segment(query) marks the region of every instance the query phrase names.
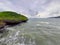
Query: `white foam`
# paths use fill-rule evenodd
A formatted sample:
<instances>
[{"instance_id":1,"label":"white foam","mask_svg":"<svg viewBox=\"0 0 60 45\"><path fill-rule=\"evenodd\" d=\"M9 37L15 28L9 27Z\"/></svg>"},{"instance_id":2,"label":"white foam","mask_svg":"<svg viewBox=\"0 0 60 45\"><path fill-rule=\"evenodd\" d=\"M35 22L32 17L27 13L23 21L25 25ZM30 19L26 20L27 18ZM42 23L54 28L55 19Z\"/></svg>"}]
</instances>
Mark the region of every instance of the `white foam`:
<instances>
[{"instance_id":1,"label":"white foam","mask_svg":"<svg viewBox=\"0 0 60 45\"><path fill-rule=\"evenodd\" d=\"M45 24L49 24L49 22L39 22Z\"/></svg>"},{"instance_id":2,"label":"white foam","mask_svg":"<svg viewBox=\"0 0 60 45\"><path fill-rule=\"evenodd\" d=\"M5 28L8 30L16 30L13 28Z\"/></svg>"},{"instance_id":3,"label":"white foam","mask_svg":"<svg viewBox=\"0 0 60 45\"><path fill-rule=\"evenodd\" d=\"M2 38L1 40L0 38L0 41L4 41L5 39L6 38Z\"/></svg>"},{"instance_id":4,"label":"white foam","mask_svg":"<svg viewBox=\"0 0 60 45\"><path fill-rule=\"evenodd\" d=\"M40 24L36 24L36 26L40 26Z\"/></svg>"},{"instance_id":5,"label":"white foam","mask_svg":"<svg viewBox=\"0 0 60 45\"><path fill-rule=\"evenodd\" d=\"M21 32L19 31L17 31L15 35L16 36Z\"/></svg>"}]
</instances>

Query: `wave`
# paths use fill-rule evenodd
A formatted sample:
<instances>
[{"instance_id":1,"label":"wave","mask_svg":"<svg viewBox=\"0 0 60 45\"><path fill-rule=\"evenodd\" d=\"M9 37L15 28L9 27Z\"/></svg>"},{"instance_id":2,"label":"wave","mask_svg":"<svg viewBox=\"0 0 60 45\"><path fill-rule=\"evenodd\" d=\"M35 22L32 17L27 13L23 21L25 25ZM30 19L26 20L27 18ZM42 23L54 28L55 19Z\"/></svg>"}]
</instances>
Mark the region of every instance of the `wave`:
<instances>
[{"instance_id":1,"label":"wave","mask_svg":"<svg viewBox=\"0 0 60 45\"><path fill-rule=\"evenodd\" d=\"M49 24L49 22L42 22L44 21L40 22L40 23L45 24Z\"/></svg>"}]
</instances>

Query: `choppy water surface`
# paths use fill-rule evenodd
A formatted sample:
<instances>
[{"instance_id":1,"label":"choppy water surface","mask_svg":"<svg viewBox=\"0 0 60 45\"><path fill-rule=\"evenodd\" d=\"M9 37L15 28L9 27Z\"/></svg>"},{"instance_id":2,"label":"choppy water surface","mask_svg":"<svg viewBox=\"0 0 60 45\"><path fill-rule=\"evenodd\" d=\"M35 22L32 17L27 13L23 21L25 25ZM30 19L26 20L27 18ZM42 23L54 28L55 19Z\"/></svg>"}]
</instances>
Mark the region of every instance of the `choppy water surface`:
<instances>
[{"instance_id":1,"label":"choppy water surface","mask_svg":"<svg viewBox=\"0 0 60 45\"><path fill-rule=\"evenodd\" d=\"M1 33L0 34L0 45L60 45L60 19L56 18L58 19L52 19L54 18L50 19L31 19L26 23L21 24L14 27L8 27L5 32Z\"/></svg>"}]
</instances>

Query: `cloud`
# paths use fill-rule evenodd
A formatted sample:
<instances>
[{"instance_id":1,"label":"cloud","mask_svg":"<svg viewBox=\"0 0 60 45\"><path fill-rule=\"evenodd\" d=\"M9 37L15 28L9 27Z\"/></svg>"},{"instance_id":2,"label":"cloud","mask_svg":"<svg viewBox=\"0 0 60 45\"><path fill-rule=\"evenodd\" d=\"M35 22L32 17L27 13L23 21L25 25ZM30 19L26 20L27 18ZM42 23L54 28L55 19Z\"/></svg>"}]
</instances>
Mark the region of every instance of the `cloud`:
<instances>
[{"instance_id":1,"label":"cloud","mask_svg":"<svg viewBox=\"0 0 60 45\"><path fill-rule=\"evenodd\" d=\"M34 18L35 17L40 18L41 17L42 18L54 16L58 16L60 13L60 0L0 0L0 11L7 10L11 11L15 11L22 14L26 15L28 17L33 17Z\"/></svg>"},{"instance_id":2,"label":"cloud","mask_svg":"<svg viewBox=\"0 0 60 45\"><path fill-rule=\"evenodd\" d=\"M39 12L37 16L41 16L39 17L43 18L55 16L59 16L60 14L60 2L57 0L53 0L45 9L45 11L41 12Z\"/></svg>"},{"instance_id":3,"label":"cloud","mask_svg":"<svg viewBox=\"0 0 60 45\"><path fill-rule=\"evenodd\" d=\"M4 1L0 2L0 8L1 10L0 11L3 10L13 11L14 10L9 7L11 3L9 2L2 2ZM7 6L7 4L8 4L8 5Z\"/></svg>"},{"instance_id":4,"label":"cloud","mask_svg":"<svg viewBox=\"0 0 60 45\"><path fill-rule=\"evenodd\" d=\"M6 0L0 0L0 11L14 11L18 13L25 14L27 16L25 13L24 9L21 7L16 5L19 5L17 3L15 6L15 4L10 1Z\"/></svg>"}]
</instances>

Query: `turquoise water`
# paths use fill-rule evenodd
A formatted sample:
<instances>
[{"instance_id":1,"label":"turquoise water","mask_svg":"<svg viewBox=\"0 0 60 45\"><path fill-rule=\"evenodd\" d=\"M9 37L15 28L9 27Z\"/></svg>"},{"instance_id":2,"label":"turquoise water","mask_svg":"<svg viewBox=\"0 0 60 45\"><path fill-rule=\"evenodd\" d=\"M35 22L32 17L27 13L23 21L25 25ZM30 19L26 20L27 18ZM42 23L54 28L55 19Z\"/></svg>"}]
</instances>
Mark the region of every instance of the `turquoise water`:
<instances>
[{"instance_id":1,"label":"turquoise water","mask_svg":"<svg viewBox=\"0 0 60 45\"><path fill-rule=\"evenodd\" d=\"M53 18L49 19L51 18L47 19L49 18L45 19L41 19L33 18L35 19L30 19L27 23L23 23L19 25L12 27L7 27L5 31L4 32L0 34L0 45L60 45L60 19L58 18L54 19L56 18Z\"/></svg>"}]
</instances>

